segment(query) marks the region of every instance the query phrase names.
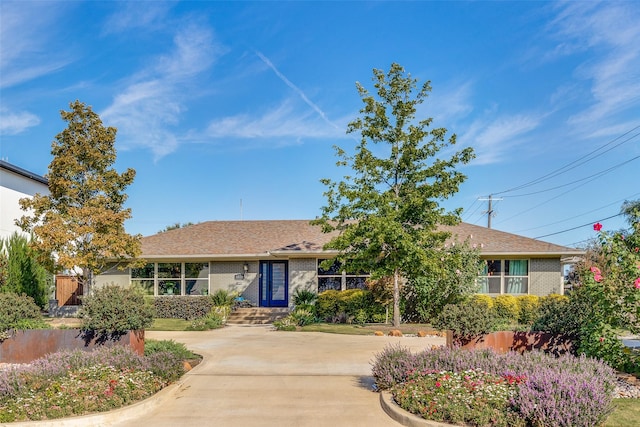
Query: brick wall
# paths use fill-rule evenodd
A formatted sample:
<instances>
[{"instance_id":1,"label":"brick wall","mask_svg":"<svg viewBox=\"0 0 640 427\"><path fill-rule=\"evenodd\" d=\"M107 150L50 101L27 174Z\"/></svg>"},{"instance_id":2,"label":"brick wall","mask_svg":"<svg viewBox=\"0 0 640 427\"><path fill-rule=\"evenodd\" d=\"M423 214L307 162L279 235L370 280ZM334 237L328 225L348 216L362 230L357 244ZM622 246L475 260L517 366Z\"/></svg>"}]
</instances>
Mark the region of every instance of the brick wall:
<instances>
[{"instance_id":1,"label":"brick wall","mask_svg":"<svg viewBox=\"0 0 640 427\"><path fill-rule=\"evenodd\" d=\"M560 259L534 259L536 258L530 260L530 286L529 293L532 295L545 296L553 293L558 294L562 294L562 282L563 284L562 269Z\"/></svg>"},{"instance_id":2,"label":"brick wall","mask_svg":"<svg viewBox=\"0 0 640 427\"><path fill-rule=\"evenodd\" d=\"M316 259L289 259L289 305L293 306L292 297L297 289L305 289L317 292L317 264Z\"/></svg>"},{"instance_id":3,"label":"brick wall","mask_svg":"<svg viewBox=\"0 0 640 427\"><path fill-rule=\"evenodd\" d=\"M259 281L258 274L259 264L256 260L255 262L248 262L249 270L242 279L244 262L210 262L210 293L213 294L219 289L223 289L230 292L236 292L256 305L259 305Z\"/></svg>"}]
</instances>

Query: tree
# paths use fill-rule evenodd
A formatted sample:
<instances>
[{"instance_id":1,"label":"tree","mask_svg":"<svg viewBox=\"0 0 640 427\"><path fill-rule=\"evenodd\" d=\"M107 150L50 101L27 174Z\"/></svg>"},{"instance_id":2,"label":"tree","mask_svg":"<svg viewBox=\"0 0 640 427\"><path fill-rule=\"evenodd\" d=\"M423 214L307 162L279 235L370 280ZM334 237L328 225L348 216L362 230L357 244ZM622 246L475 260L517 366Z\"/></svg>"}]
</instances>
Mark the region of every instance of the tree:
<instances>
[{"instance_id":1,"label":"tree","mask_svg":"<svg viewBox=\"0 0 640 427\"><path fill-rule=\"evenodd\" d=\"M402 281L432 269L439 261L437 254L450 234L439 229L439 225L456 225L460 220L461 208L448 212L438 203L456 193L466 177L454 168L458 165L468 163L474 156L472 148L466 148L455 153L445 160L433 158L439 151L456 143L456 135L448 137L446 128L431 128L432 118L415 121L416 107L423 103L431 90L430 82L426 82L414 95L417 80L408 75L400 65L394 63L387 74L377 69L373 69L373 81L377 97L370 94L360 83L355 84L365 106L360 111L361 117L348 124L347 133L360 133L361 138L353 156L337 146L338 166L350 167L354 175L346 175L339 183L325 178L327 205L322 208L322 216L312 222L321 225L324 232L340 231L325 248L338 250L338 259L350 271L370 271L373 278L393 277L394 316L393 320L396 327L400 324L400 286ZM380 147L369 148L369 142Z\"/></svg>"},{"instance_id":2,"label":"tree","mask_svg":"<svg viewBox=\"0 0 640 427\"><path fill-rule=\"evenodd\" d=\"M446 305L460 303L470 296L478 292L479 287L476 280L481 269L481 264L478 247L473 247L468 240L463 242L453 243L439 251L440 263L428 265L436 270L428 271L418 277L413 277L408 281L404 292L406 305L406 316L420 322L428 322L433 320L443 309Z\"/></svg>"},{"instance_id":3,"label":"tree","mask_svg":"<svg viewBox=\"0 0 640 427\"><path fill-rule=\"evenodd\" d=\"M48 177L50 195L37 194L32 198L20 199L21 208L29 213L16 222L23 230L33 233L35 246L43 253L55 254L58 269L73 269L77 267L82 270L78 281L85 287L85 293L89 293L93 275L98 274L109 268L114 260L121 266L128 266L140 253L140 237L127 234L124 228L124 221L131 217L131 211L122 207L127 198L124 189L133 182L135 171L131 168L120 174L112 167L116 159L115 141L116 129L112 127L104 127L100 118L92 109L79 101L70 103L71 111L61 111L61 118L68 123L68 127L57 135L52 145L53 161L49 164Z\"/></svg>"},{"instance_id":4,"label":"tree","mask_svg":"<svg viewBox=\"0 0 640 427\"><path fill-rule=\"evenodd\" d=\"M24 294L32 298L37 305L44 308L47 301L49 288L52 283L52 278L44 266L39 263L38 258L44 258L44 256L38 257L34 250L29 245L29 240L24 236L15 233L6 239L0 239L0 258L5 260L0 262L0 292L11 292L19 295Z\"/></svg>"},{"instance_id":5,"label":"tree","mask_svg":"<svg viewBox=\"0 0 640 427\"><path fill-rule=\"evenodd\" d=\"M160 233L165 232L177 229L184 228L195 224L192 222L183 223L177 222L172 225L167 226L163 229L158 232Z\"/></svg>"}]
</instances>

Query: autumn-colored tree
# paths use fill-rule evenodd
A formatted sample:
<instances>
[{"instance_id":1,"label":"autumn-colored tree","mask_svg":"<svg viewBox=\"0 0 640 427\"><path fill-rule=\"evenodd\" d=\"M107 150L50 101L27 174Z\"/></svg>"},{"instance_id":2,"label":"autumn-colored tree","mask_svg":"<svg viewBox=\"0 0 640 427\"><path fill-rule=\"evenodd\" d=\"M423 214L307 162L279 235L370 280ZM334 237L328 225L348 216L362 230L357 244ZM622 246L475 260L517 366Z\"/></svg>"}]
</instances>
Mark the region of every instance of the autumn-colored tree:
<instances>
[{"instance_id":1,"label":"autumn-colored tree","mask_svg":"<svg viewBox=\"0 0 640 427\"><path fill-rule=\"evenodd\" d=\"M461 208L448 212L438 203L455 194L466 177L454 168L458 165L468 163L474 156L472 148L466 148L454 153L447 159L435 158L437 152L456 143L455 134L448 137L446 128L431 128L432 119L415 120L417 107L425 100L431 90L430 82L426 82L415 94L417 80L406 74L403 66L393 63L388 73L373 69L373 79L376 95L371 95L360 83L355 84L365 106L360 111L362 115L348 125L347 133L359 133L361 138L353 156L337 146L338 165L351 168L350 173L341 181L321 180L329 189L325 192L328 202L322 209L322 216L312 222L321 225L325 232L340 231L325 248L339 251L338 259L349 271L371 271L372 278L393 277L393 322L396 327L400 324L400 285L402 281L435 269L425 268L426 264L440 262L439 252L449 234L439 229L439 225L454 225L460 221ZM378 146L370 149L370 143Z\"/></svg>"},{"instance_id":2,"label":"autumn-colored tree","mask_svg":"<svg viewBox=\"0 0 640 427\"><path fill-rule=\"evenodd\" d=\"M103 126L99 116L83 103L77 101L70 103L70 111L61 111L61 118L68 123L68 127L56 136L52 146L53 159L48 168L49 195L36 194L33 198L20 199L21 208L28 213L16 222L24 231L31 232L34 237L33 243L43 253L55 254L57 269L81 269L79 277L85 293L89 292L93 275L103 272L115 261L124 267L132 262L141 254L139 235L132 236L125 232L124 221L131 217L131 209L122 207L127 197L123 190L133 182L135 171L131 168L120 174L112 167L116 159L115 141L117 129Z\"/></svg>"}]
</instances>

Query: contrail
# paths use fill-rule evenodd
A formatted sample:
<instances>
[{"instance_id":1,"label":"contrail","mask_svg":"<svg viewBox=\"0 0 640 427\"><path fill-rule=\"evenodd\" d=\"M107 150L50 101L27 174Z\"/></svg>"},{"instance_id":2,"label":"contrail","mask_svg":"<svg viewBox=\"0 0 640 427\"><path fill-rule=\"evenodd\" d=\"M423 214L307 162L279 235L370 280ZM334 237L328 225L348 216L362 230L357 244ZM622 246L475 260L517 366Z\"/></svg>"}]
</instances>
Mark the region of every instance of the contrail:
<instances>
[{"instance_id":1,"label":"contrail","mask_svg":"<svg viewBox=\"0 0 640 427\"><path fill-rule=\"evenodd\" d=\"M270 68L274 71L274 72L286 85L292 89L301 97L303 101L319 114L322 119L327 123L336 129L340 130L340 128L328 119L325 113L315 104L307 97L303 91L294 84L275 67L271 61L260 52L256 51L256 55Z\"/></svg>"}]
</instances>

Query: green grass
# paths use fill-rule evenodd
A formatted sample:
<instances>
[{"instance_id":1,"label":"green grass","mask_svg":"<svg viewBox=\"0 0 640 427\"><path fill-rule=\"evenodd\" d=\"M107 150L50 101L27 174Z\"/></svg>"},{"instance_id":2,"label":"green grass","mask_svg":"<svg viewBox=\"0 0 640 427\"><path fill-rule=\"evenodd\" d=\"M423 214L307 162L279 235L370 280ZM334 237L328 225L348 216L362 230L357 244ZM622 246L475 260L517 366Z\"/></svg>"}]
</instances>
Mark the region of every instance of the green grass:
<instances>
[{"instance_id":1,"label":"green grass","mask_svg":"<svg viewBox=\"0 0 640 427\"><path fill-rule=\"evenodd\" d=\"M165 318L155 318L152 325L146 330L155 331L184 331L190 326L192 322L183 319Z\"/></svg>"},{"instance_id":2,"label":"green grass","mask_svg":"<svg viewBox=\"0 0 640 427\"><path fill-rule=\"evenodd\" d=\"M635 399L629 398L627 399L614 399L614 404L615 408L613 413L608 418L603 427L634 427L640 425L640 399Z\"/></svg>"}]
</instances>

